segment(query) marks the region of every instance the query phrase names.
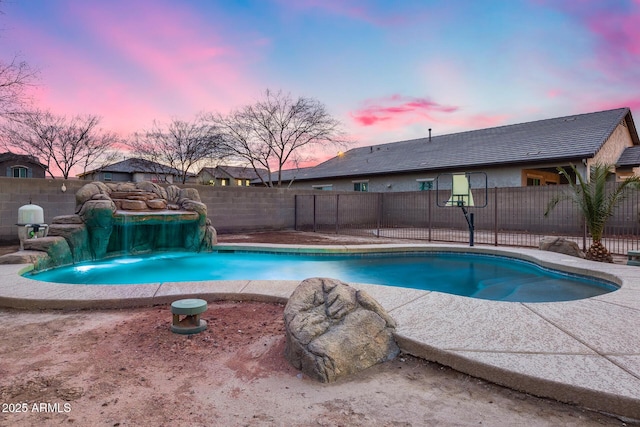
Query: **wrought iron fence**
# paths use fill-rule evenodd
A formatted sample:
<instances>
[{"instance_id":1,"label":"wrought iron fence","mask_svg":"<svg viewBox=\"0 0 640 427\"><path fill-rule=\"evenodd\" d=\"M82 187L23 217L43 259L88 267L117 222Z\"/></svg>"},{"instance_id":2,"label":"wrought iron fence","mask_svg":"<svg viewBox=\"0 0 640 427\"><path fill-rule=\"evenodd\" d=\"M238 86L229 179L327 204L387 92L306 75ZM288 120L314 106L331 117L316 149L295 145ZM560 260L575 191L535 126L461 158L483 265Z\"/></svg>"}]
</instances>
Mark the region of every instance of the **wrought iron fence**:
<instances>
[{"instance_id":1,"label":"wrought iron fence","mask_svg":"<svg viewBox=\"0 0 640 427\"><path fill-rule=\"evenodd\" d=\"M450 195L450 191L434 191L414 192L362 193L346 193L320 192L312 195L297 195L295 203L295 230L352 235L361 235L405 239L451 242L470 242L467 222L463 213L459 207L439 207ZM550 200L560 192L567 191L567 186L492 188L487 191L487 206L483 208L469 207L469 211L474 217L476 244L537 247L542 236L552 235L574 240L584 249L589 247L591 240L581 215L571 201L562 201L546 217L544 213ZM640 224L639 219L640 191L631 190L615 210L605 229L603 243L614 254L625 254L630 250L637 250L640 243ZM475 200L484 198L483 190L473 190Z\"/></svg>"}]
</instances>

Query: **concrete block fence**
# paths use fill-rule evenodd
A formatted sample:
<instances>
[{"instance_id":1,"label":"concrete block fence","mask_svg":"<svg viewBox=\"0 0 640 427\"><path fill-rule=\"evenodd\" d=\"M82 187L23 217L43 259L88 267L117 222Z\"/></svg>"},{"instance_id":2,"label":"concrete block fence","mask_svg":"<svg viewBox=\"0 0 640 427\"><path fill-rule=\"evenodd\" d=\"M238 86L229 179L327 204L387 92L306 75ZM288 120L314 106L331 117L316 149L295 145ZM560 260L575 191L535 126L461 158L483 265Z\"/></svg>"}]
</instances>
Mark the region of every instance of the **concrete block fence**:
<instances>
[{"instance_id":1,"label":"concrete block fence","mask_svg":"<svg viewBox=\"0 0 640 427\"><path fill-rule=\"evenodd\" d=\"M208 216L219 233L241 232L248 231L293 229L295 221L295 194L313 194L313 190L276 189L259 187L217 187L189 184L177 185L182 188L196 188L208 209ZM17 229L16 224L19 207L31 202L44 208L45 223L50 223L54 216L73 214L75 210L75 192L89 181L77 180L47 179L20 179L0 177L0 242L17 242ZM67 191L62 191L63 183Z\"/></svg>"}]
</instances>

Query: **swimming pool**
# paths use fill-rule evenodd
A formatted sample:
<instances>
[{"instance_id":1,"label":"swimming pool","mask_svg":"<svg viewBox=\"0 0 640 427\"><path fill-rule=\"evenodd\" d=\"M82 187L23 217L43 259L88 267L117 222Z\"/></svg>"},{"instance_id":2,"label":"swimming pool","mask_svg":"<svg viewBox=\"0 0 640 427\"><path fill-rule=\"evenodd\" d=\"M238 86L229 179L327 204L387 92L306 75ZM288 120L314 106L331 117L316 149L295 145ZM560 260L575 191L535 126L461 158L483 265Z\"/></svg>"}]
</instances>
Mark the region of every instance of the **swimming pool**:
<instances>
[{"instance_id":1,"label":"swimming pool","mask_svg":"<svg viewBox=\"0 0 640 427\"><path fill-rule=\"evenodd\" d=\"M530 262L500 256L466 253L431 252L344 254L339 253L309 254L222 251L203 254L173 252L109 259L58 268L24 276L32 279L49 282L91 285L106 284L113 285L224 280L300 280L310 277L331 277L347 282L385 285L435 291L483 299L505 301L530 302L569 301L600 295L618 289L617 285L601 280L547 269Z\"/></svg>"}]
</instances>

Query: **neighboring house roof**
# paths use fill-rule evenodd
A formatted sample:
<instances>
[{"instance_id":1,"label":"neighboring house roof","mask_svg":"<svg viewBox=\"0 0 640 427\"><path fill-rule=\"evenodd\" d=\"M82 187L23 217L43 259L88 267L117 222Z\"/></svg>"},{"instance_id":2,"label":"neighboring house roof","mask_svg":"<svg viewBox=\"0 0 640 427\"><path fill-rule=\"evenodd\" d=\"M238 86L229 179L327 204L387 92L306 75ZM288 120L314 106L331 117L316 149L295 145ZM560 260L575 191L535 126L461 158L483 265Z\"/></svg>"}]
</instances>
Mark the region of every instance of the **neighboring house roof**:
<instances>
[{"instance_id":1,"label":"neighboring house roof","mask_svg":"<svg viewBox=\"0 0 640 427\"><path fill-rule=\"evenodd\" d=\"M266 174L266 170L258 169L258 173L252 168L247 166L218 166L214 168L203 168L203 170L208 172L212 176L215 178L223 178L246 179L253 180L259 178L258 174L262 174Z\"/></svg>"},{"instance_id":2,"label":"neighboring house roof","mask_svg":"<svg viewBox=\"0 0 640 427\"><path fill-rule=\"evenodd\" d=\"M617 161L616 166L621 167L635 167L640 166L640 146L632 146L634 147L629 147L625 149Z\"/></svg>"},{"instance_id":3,"label":"neighboring house roof","mask_svg":"<svg viewBox=\"0 0 640 427\"><path fill-rule=\"evenodd\" d=\"M26 155L18 154L10 152L6 152L4 153L0 153L0 163L9 162L9 161L30 163L41 166L44 169L46 169L46 165L42 164L36 157L30 155Z\"/></svg>"},{"instance_id":4,"label":"neighboring house roof","mask_svg":"<svg viewBox=\"0 0 640 427\"><path fill-rule=\"evenodd\" d=\"M81 177L98 172L125 173L152 173L170 175L181 175L180 171L174 168L155 162L139 158L131 158L119 162L107 165L98 169L86 172L77 176Z\"/></svg>"},{"instance_id":5,"label":"neighboring house roof","mask_svg":"<svg viewBox=\"0 0 640 427\"><path fill-rule=\"evenodd\" d=\"M467 169L509 164L574 160L594 157L621 121L625 121L635 145L640 143L629 108L620 108L612 110L562 117L451 134L356 148L311 168L289 172L298 180L383 174L431 170L456 169Z\"/></svg>"}]
</instances>

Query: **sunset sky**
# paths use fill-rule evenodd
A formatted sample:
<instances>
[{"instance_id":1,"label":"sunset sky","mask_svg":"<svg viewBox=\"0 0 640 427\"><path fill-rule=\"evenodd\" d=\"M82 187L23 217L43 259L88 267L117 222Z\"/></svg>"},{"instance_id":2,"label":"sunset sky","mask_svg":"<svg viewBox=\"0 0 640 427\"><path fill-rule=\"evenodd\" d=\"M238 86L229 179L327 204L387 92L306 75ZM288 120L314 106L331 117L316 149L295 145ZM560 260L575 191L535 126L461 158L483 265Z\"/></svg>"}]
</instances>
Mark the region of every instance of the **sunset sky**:
<instances>
[{"instance_id":1,"label":"sunset sky","mask_svg":"<svg viewBox=\"0 0 640 427\"><path fill-rule=\"evenodd\" d=\"M151 127L152 120L191 119L200 111L222 112L255 101L266 88L319 99L360 146L426 136L430 127L435 135L628 106L638 124L640 108L640 0L458 0L436 1L261 0L251 1L143 0L13 0L0 2L0 58L9 60L16 54L40 70L40 87L34 92L39 106L63 114L91 113L103 116L102 126L124 135Z\"/></svg>"}]
</instances>

